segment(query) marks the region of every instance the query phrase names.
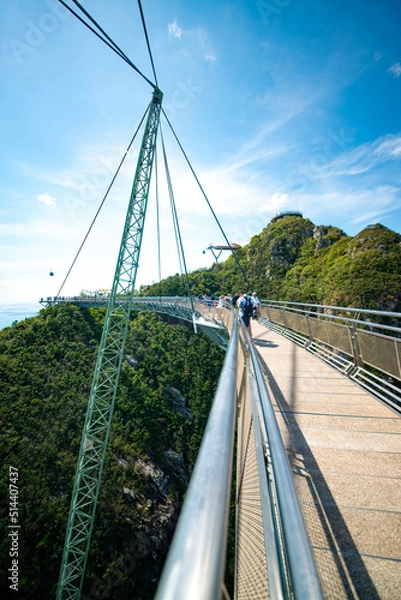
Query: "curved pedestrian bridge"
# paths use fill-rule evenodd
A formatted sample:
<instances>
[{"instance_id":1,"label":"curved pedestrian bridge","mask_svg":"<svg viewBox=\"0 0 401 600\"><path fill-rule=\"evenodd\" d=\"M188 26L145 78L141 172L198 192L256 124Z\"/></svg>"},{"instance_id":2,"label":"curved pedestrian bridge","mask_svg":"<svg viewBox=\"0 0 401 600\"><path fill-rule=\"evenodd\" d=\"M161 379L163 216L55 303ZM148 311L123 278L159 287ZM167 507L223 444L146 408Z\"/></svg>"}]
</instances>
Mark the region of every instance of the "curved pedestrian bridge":
<instances>
[{"instance_id":1,"label":"curved pedestrian bridge","mask_svg":"<svg viewBox=\"0 0 401 600\"><path fill-rule=\"evenodd\" d=\"M223 576L234 447L236 438L236 544L234 598L250 600L263 598L397 600L401 597L401 436L400 343L399 315L354 309L311 308L264 304L261 308L258 321L252 321L252 341L233 311L175 298L134 298L134 310L151 310L189 321L228 350L205 434L157 594L157 599L204 599L229 597L222 580ZM106 299L76 299L76 305L105 305ZM41 302L47 305L71 300L53 299Z\"/></svg>"}]
</instances>

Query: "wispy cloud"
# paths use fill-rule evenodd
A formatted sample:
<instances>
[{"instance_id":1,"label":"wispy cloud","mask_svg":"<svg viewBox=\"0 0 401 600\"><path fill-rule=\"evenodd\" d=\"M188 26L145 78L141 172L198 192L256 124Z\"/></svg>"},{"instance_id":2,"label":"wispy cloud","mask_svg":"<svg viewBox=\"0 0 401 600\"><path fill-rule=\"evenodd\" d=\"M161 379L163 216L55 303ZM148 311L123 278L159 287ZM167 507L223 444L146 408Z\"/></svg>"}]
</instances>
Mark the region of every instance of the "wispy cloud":
<instances>
[{"instance_id":1,"label":"wispy cloud","mask_svg":"<svg viewBox=\"0 0 401 600\"><path fill-rule=\"evenodd\" d=\"M51 207L57 206L70 217L78 217L83 218L83 211L88 210L90 214L101 201L111 181L123 153L125 149L106 144L97 146L89 145L84 145L76 149L75 155L71 161L58 168L54 168L39 166L32 163L14 162L13 166L25 176L39 182L42 187L46 186L53 195L47 193L36 195L37 201ZM133 149L118 177L110 194L115 206L120 204L128 196L132 182L133 164L135 148Z\"/></svg>"},{"instance_id":2,"label":"wispy cloud","mask_svg":"<svg viewBox=\"0 0 401 600\"><path fill-rule=\"evenodd\" d=\"M218 59L213 49L213 46L208 33L205 29L200 27L194 32L195 38L196 38L205 59L210 62L214 62Z\"/></svg>"},{"instance_id":3,"label":"wispy cloud","mask_svg":"<svg viewBox=\"0 0 401 600\"><path fill-rule=\"evenodd\" d=\"M45 204L45 205L52 206L56 206L56 199L48 194L39 194L37 198L38 201Z\"/></svg>"},{"instance_id":4,"label":"wispy cloud","mask_svg":"<svg viewBox=\"0 0 401 600\"><path fill-rule=\"evenodd\" d=\"M269 196L267 203L260 207L260 212L278 212L282 210L286 207L288 207L289 201L289 194L285 193L281 193L275 192Z\"/></svg>"},{"instance_id":5,"label":"wispy cloud","mask_svg":"<svg viewBox=\"0 0 401 600\"><path fill-rule=\"evenodd\" d=\"M389 67L388 72L390 72L396 78L398 78L401 74L401 63L399 62L397 62L395 63Z\"/></svg>"},{"instance_id":6,"label":"wispy cloud","mask_svg":"<svg viewBox=\"0 0 401 600\"><path fill-rule=\"evenodd\" d=\"M57 224L51 221L36 219L26 223L14 223L0 224L0 232L2 236L11 236L16 237L18 236L22 239L37 239L44 240L77 239L82 235L82 231L77 230L76 226L68 226Z\"/></svg>"},{"instance_id":7,"label":"wispy cloud","mask_svg":"<svg viewBox=\"0 0 401 600\"><path fill-rule=\"evenodd\" d=\"M217 60L217 56L213 48L213 46L208 33L203 27L198 27L195 29L184 29L178 25L177 21L175 19L173 22L168 24L168 28L169 36L182 40L185 39L195 42L193 49L195 50L200 49L203 57L207 62L213 63Z\"/></svg>"},{"instance_id":8,"label":"wispy cloud","mask_svg":"<svg viewBox=\"0 0 401 600\"><path fill-rule=\"evenodd\" d=\"M392 212L398 209L400 198L400 190L397 186L387 185L377 185L367 188L360 185L356 187L341 188L323 193L317 193L301 194L296 198L297 208L314 221L318 223L323 214L325 219L325 224L330 224L327 220L332 218L334 222L347 222L351 225L365 225L389 219Z\"/></svg>"},{"instance_id":9,"label":"wispy cloud","mask_svg":"<svg viewBox=\"0 0 401 600\"><path fill-rule=\"evenodd\" d=\"M356 175L368 172L376 166L391 161L401 159L401 134L394 135L389 133L388 135L382 136L371 142L366 143L346 151L329 163L322 171L323 174L350 175Z\"/></svg>"},{"instance_id":10,"label":"wispy cloud","mask_svg":"<svg viewBox=\"0 0 401 600\"><path fill-rule=\"evenodd\" d=\"M182 32L181 28L178 25L177 21L173 21L173 22L168 24L168 29L170 37L181 38Z\"/></svg>"}]
</instances>

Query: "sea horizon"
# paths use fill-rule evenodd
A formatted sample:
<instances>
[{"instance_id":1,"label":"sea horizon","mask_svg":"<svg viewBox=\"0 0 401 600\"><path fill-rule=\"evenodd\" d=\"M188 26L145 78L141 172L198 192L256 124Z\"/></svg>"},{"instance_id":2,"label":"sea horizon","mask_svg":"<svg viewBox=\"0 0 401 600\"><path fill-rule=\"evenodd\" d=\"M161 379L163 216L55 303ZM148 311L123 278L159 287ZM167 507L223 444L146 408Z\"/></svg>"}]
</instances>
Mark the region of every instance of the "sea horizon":
<instances>
[{"instance_id":1,"label":"sea horizon","mask_svg":"<svg viewBox=\"0 0 401 600\"><path fill-rule=\"evenodd\" d=\"M37 300L36 302L16 303L0 303L0 330L10 326L16 321L20 321L37 315L42 307Z\"/></svg>"}]
</instances>

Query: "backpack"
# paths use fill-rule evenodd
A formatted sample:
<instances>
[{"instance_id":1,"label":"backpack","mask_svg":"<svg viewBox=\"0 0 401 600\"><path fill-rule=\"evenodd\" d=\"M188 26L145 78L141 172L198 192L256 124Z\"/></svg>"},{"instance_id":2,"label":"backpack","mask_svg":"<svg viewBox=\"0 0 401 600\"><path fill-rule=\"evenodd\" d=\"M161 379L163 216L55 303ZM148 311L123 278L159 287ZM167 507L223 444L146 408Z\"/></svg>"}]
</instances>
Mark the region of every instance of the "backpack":
<instances>
[{"instance_id":1,"label":"backpack","mask_svg":"<svg viewBox=\"0 0 401 600\"><path fill-rule=\"evenodd\" d=\"M245 298L245 304L243 307L244 316L251 318L252 317L254 308L253 305L251 298L247 295L243 298Z\"/></svg>"}]
</instances>

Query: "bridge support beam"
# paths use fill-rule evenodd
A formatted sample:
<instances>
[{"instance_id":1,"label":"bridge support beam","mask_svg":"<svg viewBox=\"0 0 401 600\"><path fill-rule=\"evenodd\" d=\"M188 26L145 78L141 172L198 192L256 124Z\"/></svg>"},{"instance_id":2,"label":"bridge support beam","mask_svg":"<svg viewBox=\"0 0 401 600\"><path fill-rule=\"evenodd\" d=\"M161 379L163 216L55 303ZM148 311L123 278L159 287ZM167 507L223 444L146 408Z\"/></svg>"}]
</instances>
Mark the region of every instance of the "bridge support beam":
<instances>
[{"instance_id":1,"label":"bridge support beam","mask_svg":"<svg viewBox=\"0 0 401 600\"><path fill-rule=\"evenodd\" d=\"M156 139L161 109L162 93L155 89L149 110L138 161L123 234L111 293L109 299L89 400L73 490L57 593L57 600L80 598L84 578L101 479L105 458L123 354L129 323L134 287L138 265L152 169L154 158ZM127 302L121 302L121 296L127 298Z\"/></svg>"}]
</instances>

